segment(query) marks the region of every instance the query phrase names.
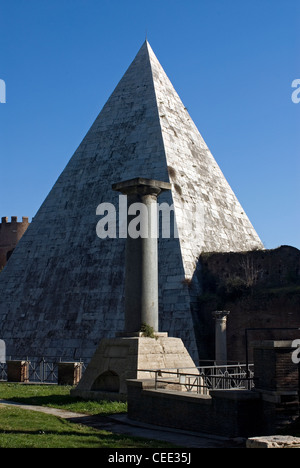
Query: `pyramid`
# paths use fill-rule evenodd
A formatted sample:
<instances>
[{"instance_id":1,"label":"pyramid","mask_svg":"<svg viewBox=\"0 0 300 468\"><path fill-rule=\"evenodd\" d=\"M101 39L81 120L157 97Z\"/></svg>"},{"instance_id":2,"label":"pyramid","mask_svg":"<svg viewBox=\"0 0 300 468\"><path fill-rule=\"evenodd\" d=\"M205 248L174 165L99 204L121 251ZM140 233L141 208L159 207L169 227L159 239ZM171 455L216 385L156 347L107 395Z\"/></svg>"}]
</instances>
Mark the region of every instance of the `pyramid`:
<instances>
[{"instance_id":1,"label":"pyramid","mask_svg":"<svg viewBox=\"0 0 300 468\"><path fill-rule=\"evenodd\" d=\"M191 309L191 304L199 292L200 284L190 288L197 267L197 259L202 252L244 251L264 247L253 227L147 41L145 42L44 201L0 276L0 338L5 339L8 356L46 356L90 359L102 338L114 337L124 327L124 280L125 238L99 238L96 234L97 220L96 207L103 202L118 205L118 194L112 190L112 184L138 177L148 178L172 183L172 190L162 195L160 200L174 206L178 237L159 238L159 296L160 330L182 339L190 354L196 360L198 356Z\"/></svg>"}]
</instances>

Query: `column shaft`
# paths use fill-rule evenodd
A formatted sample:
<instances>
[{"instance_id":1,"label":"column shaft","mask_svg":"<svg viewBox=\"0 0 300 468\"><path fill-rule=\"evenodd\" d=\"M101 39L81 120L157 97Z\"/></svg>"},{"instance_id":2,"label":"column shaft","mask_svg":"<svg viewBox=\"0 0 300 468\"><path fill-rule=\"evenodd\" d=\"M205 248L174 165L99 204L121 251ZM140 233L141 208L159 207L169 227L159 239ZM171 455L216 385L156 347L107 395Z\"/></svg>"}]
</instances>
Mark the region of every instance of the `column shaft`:
<instances>
[{"instance_id":1,"label":"column shaft","mask_svg":"<svg viewBox=\"0 0 300 468\"><path fill-rule=\"evenodd\" d=\"M140 331L143 323L152 327L157 332L159 327L158 294L158 276L157 221L157 198L162 191L171 189L171 185L168 183L147 179L143 179L139 178L113 185L113 189L121 192L127 196L127 206L128 210L127 225L128 229L126 243L125 278L125 332L127 333ZM136 235L136 229L131 229L131 224L137 217L136 210L139 210L139 235Z\"/></svg>"}]
</instances>

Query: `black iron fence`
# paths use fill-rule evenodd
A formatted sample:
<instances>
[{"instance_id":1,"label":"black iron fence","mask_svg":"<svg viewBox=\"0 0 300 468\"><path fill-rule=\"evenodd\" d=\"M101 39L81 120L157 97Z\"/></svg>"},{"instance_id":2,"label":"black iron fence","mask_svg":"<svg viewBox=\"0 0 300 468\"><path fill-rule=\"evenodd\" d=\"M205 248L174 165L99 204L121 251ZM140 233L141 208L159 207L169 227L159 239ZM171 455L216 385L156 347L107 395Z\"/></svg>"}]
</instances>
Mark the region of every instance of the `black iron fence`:
<instances>
[{"instance_id":1,"label":"black iron fence","mask_svg":"<svg viewBox=\"0 0 300 468\"><path fill-rule=\"evenodd\" d=\"M254 385L254 373L253 364L239 364L223 365L201 366L196 368L174 369L165 369L147 370L154 374L155 384L156 389L162 386L170 386L180 391L195 392L199 394L209 394L210 390L248 389L252 389Z\"/></svg>"}]
</instances>

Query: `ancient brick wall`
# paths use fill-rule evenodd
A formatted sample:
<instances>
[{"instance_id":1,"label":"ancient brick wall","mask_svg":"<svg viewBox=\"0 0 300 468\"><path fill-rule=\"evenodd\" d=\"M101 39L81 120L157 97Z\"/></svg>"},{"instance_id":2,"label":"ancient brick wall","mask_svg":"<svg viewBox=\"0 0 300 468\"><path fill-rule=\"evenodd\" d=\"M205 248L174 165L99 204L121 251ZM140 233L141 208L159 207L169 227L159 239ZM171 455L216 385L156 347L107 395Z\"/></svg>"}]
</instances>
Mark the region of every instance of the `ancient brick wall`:
<instances>
[{"instance_id":1,"label":"ancient brick wall","mask_svg":"<svg viewBox=\"0 0 300 468\"><path fill-rule=\"evenodd\" d=\"M212 315L213 310L226 310L230 311L227 321L227 337L228 359L232 361L245 361L246 351L246 328L249 342L260 339L269 340L292 340L300 337L300 331L296 330L300 325L300 250L289 246L283 246L277 249L271 250L252 251L243 253L214 253L200 256L201 267L199 270L203 284L202 294L198 294L193 313L200 359L214 359L214 329L215 325ZM249 358L252 359L252 351L249 347Z\"/></svg>"},{"instance_id":2,"label":"ancient brick wall","mask_svg":"<svg viewBox=\"0 0 300 468\"><path fill-rule=\"evenodd\" d=\"M300 281L300 250L291 246L284 245L274 249L264 250L256 250L245 252L216 252L201 255L201 262L205 270L206 277L204 279L206 285L211 288L212 284L208 285L209 281L214 281L219 283L239 279L249 284L249 286L256 284L263 284L264 286L285 285L295 282Z\"/></svg>"},{"instance_id":3,"label":"ancient brick wall","mask_svg":"<svg viewBox=\"0 0 300 468\"><path fill-rule=\"evenodd\" d=\"M278 392L286 390L298 390L299 384L298 368L292 360L291 355L292 351L290 341L285 341L271 342L265 341L265 346L261 345L254 345L255 376L256 380L255 384L257 388L272 391L276 391ZM276 342L281 345L276 347ZM271 345L275 343L273 347Z\"/></svg>"},{"instance_id":4,"label":"ancient brick wall","mask_svg":"<svg viewBox=\"0 0 300 468\"><path fill-rule=\"evenodd\" d=\"M27 229L29 225L28 217L23 217L22 222L18 222L17 217L13 216L12 215L10 223L7 217L2 217L0 225L0 270L5 266L12 252Z\"/></svg>"}]
</instances>

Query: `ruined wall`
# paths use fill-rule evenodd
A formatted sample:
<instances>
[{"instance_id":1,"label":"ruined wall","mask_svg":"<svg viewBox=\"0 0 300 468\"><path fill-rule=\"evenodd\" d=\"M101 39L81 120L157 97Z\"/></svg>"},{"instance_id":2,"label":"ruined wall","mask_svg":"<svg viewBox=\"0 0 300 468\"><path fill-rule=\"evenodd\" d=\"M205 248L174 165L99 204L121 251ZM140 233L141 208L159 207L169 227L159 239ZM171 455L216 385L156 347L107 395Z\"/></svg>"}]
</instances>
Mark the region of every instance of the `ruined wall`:
<instances>
[{"instance_id":1,"label":"ruined wall","mask_svg":"<svg viewBox=\"0 0 300 468\"><path fill-rule=\"evenodd\" d=\"M221 253L203 254L200 258L202 269L201 274L203 287L202 294L198 296L193 313L196 332L196 337L200 359L214 359L214 328L215 324L212 315L213 310L226 310L230 311L227 321L227 337L228 359L234 361L239 360L245 362L246 345L245 330L251 328L258 329L247 332L249 341L261 339L286 340L300 338L300 332L296 330L288 330L288 328L300 328L300 250L289 246L282 246L277 249L271 250L254 251L242 253ZM252 358L252 353L250 348L248 357Z\"/></svg>"},{"instance_id":2,"label":"ruined wall","mask_svg":"<svg viewBox=\"0 0 300 468\"><path fill-rule=\"evenodd\" d=\"M22 222L18 222L17 217L12 215L10 223L7 217L2 217L0 225L0 270L5 266L12 252L23 235L29 226L29 222L28 217L22 217Z\"/></svg>"},{"instance_id":3,"label":"ruined wall","mask_svg":"<svg viewBox=\"0 0 300 468\"><path fill-rule=\"evenodd\" d=\"M262 284L265 286L282 285L286 285L296 281L300 281L300 251L296 248L284 245L276 249L264 250L256 250L245 252L210 253L201 255L201 262L205 270L205 286L212 287L208 284L210 280L224 283L238 279L246 283L250 286L256 284Z\"/></svg>"}]
</instances>

